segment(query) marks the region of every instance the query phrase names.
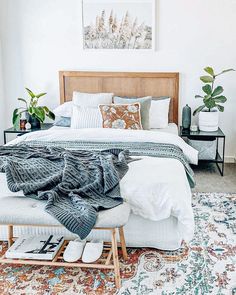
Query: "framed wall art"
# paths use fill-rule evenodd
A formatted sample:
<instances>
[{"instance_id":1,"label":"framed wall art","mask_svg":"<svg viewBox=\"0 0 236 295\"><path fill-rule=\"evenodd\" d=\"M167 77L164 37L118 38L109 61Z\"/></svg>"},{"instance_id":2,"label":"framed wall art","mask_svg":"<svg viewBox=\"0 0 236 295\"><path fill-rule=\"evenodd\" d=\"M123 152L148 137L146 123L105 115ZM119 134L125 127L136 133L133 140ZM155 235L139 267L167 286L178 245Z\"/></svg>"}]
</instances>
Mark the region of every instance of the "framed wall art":
<instances>
[{"instance_id":1,"label":"framed wall art","mask_svg":"<svg viewBox=\"0 0 236 295\"><path fill-rule=\"evenodd\" d=\"M155 0L83 0L83 45L86 50L92 49L139 50L155 50L155 37L156 15L156 9Z\"/></svg>"}]
</instances>

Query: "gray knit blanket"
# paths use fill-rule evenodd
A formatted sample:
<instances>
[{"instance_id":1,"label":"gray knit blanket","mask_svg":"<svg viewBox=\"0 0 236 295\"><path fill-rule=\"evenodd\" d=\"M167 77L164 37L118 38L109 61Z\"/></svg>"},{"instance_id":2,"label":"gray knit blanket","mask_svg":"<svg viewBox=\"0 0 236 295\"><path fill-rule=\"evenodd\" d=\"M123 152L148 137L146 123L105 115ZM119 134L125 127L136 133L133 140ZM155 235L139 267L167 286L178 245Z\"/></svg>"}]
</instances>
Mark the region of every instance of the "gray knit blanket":
<instances>
[{"instance_id":1,"label":"gray knit blanket","mask_svg":"<svg viewBox=\"0 0 236 295\"><path fill-rule=\"evenodd\" d=\"M166 144L147 142L106 142L80 141L49 141L45 142L39 141L31 141L26 143L33 147L41 146L42 144L47 146L64 148L70 150L80 150L99 151L113 149L119 149L129 151L129 156L146 156L166 158L171 158L176 159L182 163L185 169L188 181L191 188L195 187L194 173L192 169L189 164L189 161L182 151L179 147L172 144Z\"/></svg>"},{"instance_id":2,"label":"gray knit blanket","mask_svg":"<svg viewBox=\"0 0 236 295\"><path fill-rule=\"evenodd\" d=\"M67 150L61 147L45 146L30 146L26 144L0 147L0 172L5 172L9 189L13 192L17 192L22 190L25 196L42 200L47 200L45 210L55 218L70 231L80 236L81 239L85 239L94 226L96 222L98 211L104 209L109 209L122 204L123 201L120 195L120 189L119 184L120 180L128 170L128 152L117 149L96 152L81 150Z\"/></svg>"}]
</instances>

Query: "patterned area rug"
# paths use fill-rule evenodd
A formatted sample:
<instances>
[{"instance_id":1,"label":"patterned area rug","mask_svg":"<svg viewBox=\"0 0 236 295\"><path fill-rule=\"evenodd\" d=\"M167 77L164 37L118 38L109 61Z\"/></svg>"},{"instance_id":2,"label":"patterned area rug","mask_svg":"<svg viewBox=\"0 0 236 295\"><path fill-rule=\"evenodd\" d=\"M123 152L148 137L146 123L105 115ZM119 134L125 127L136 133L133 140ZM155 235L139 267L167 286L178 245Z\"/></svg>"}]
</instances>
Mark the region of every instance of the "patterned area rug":
<instances>
[{"instance_id":1,"label":"patterned area rug","mask_svg":"<svg viewBox=\"0 0 236 295\"><path fill-rule=\"evenodd\" d=\"M64 294L72 295L77 294L96 294L143 295L148 294L175 295L180 294L195 295L202 294L225 295L236 294L236 194L206 194L198 193L193 195L193 204L196 226L194 238L188 246L184 244L182 248L177 251L161 251L150 249L129 249L129 260L121 263L122 288L116 293L114 289L112 272L106 272L76 269L47 267L15 266L0 265L0 294L31 294L49 295ZM7 245L0 244L0 251Z\"/></svg>"}]
</instances>

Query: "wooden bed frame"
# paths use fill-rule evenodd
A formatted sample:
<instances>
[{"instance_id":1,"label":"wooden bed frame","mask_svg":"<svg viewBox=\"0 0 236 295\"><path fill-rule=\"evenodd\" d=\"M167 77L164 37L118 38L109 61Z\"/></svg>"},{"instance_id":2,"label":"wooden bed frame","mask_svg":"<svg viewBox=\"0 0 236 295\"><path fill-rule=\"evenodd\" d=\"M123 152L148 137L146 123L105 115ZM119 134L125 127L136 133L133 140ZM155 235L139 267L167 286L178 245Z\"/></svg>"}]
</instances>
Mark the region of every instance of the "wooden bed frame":
<instances>
[{"instance_id":1,"label":"wooden bed frame","mask_svg":"<svg viewBox=\"0 0 236 295\"><path fill-rule=\"evenodd\" d=\"M128 97L135 97L151 96L155 97L166 96L173 98L171 100L169 116L169 122L178 124L178 111L179 89L179 73L159 73L137 72L92 72L70 71L59 71L60 85L60 98L61 104L72 100L73 91L76 91L92 93L98 93L103 92L114 93L114 95Z\"/></svg>"}]
</instances>

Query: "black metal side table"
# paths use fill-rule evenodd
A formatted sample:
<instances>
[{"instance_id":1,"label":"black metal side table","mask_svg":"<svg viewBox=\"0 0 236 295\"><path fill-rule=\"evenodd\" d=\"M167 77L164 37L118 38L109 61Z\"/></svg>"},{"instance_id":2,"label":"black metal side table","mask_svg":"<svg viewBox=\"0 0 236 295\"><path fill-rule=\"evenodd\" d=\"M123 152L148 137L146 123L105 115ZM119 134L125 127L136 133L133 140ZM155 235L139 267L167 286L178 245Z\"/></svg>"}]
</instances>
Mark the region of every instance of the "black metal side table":
<instances>
[{"instance_id":1,"label":"black metal side table","mask_svg":"<svg viewBox=\"0 0 236 295\"><path fill-rule=\"evenodd\" d=\"M50 123L43 123L45 124L41 124L41 128L39 129L34 129L24 130L16 129L13 127L7 129L3 131L4 135L4 144L8 143L7 142L7 134L17 134L18 136L23 135L27 133L33 132L41 130L47 130L49 129L54 125Z\"/></svg>"},{"instance_id":2,"label":"black metal side table","mask_svg":"<svg viewBox=\"0 0 236 295\"><path fill-rule=\"evenodd\" d=\"M204 132L199 130L195 132L188 130L190 129L184 129L181 125L180 130L180 137L184 138L185 137L189 139L203 141L211 140L211 141L216 139L216 158L211 160L199 160L201 161L215 163L222 177L224 174L224 168L225 148L225 135L222 130L219 127L218 130L214 132ZM220 155L219 148L219 141L221 138L223 142L223 147L222 152Z\"/></svg>"}]
</instances>

